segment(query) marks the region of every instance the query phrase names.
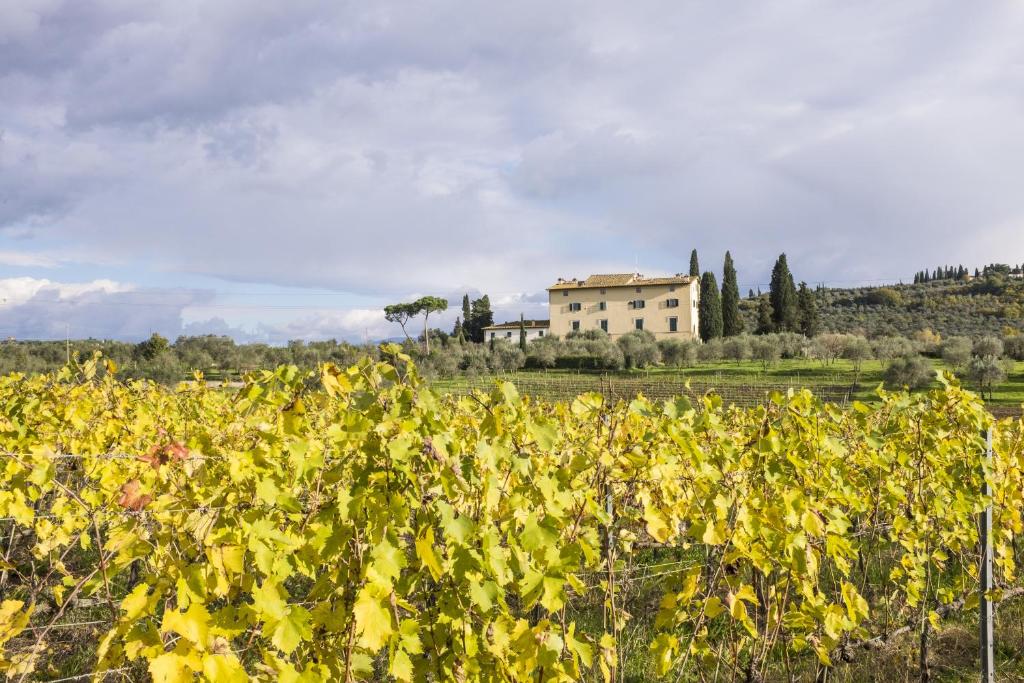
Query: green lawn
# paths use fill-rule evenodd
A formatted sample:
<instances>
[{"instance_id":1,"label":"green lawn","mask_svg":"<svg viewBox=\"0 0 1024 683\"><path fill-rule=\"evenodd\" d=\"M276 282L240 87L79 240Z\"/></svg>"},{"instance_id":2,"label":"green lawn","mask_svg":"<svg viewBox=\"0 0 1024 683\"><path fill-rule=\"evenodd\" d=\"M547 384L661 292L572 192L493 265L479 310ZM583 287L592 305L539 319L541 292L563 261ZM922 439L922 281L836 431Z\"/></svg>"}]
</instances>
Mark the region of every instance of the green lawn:
<instances>
[{"instance_id":1,"label":"green lawn","mask_svg":"<svg viewBox=\"0 0 1024 683\"><path fill-rule=\"evenodd\" d=\"M602 377L615 379L648 380L652 385L662 382L679 382L689 379L704 386L785 385L811 388L856 386L852 394L853 398L864 401L874 401L876 387L882 383L886 363L882 361L865 361L858 376L851 361L841 360L825 365L815 360L781 360L765 369L759 361L726 361L702 363L690 368L659 367L643 370L600 372L580 372L556 370L523 371L502 377L531 384L541 383L562 388L578 386L580 392L598 388ZM1024 404L1024 362L1016 362L1006 381L995 388L990 404L1014 408ZM434 387L443 392L460 391L487 385L494 377L457 377L431 380ZM929 359L935 369L949 370L943 362ZM936 379L931 386L938 387L940 383ZM967 387L978 390L967 381Z\"/></svg>"}]
</instances>

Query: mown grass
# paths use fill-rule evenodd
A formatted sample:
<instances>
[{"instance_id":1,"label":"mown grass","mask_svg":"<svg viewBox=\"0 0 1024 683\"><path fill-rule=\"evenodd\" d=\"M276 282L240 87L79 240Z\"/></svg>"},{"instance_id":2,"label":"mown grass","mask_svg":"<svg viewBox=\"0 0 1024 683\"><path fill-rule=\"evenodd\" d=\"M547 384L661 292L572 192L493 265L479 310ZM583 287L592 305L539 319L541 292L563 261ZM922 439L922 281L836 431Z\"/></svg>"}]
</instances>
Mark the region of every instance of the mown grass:
<instances>
[{"instance_id":1,"label":"mown grass","mask_svg":"<svg viewBox=\"0 0 1024 683\"><path fill-rule=\"evenodd\" d=\"M706 384L729 386L789 385L798 388L835 387L839 386L854 387L852 398L867 402L875 400L877 387L883 383L886 363L878 360L865 361L858 372L850 360L838 360L829 364L803 359L786 359L764 367L759 361L723 361L702 363L688 368L659 367L640 370L627 370L604 372L579 372L560 370L523 370L505 378L543 379L569 383L575 378L580 382L580 392L589 390L595 378L602 375L613 378L648 378L654 381L668 379L690 379ZM992 398L985 401L998 406L1018 407L1024 404L1024 361L1015 363L1005 382L995 386ZM478 384L481 378L456 377L431 380L431 384L443 392L457 392ZM927 359L936 370L954 370L939 360ZM965 386L974 390L979 389L964 378ZM938 379L932 381L930 388L939 387Z\"/></svg>"}]
</instances>

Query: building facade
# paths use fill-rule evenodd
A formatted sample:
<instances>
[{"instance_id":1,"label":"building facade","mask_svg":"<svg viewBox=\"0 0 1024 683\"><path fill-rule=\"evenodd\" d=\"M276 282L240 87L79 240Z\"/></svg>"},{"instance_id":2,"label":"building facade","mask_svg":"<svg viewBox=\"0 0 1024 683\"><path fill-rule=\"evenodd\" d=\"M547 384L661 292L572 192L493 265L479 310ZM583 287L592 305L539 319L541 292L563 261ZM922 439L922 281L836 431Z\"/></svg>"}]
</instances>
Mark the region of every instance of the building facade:
<instances>
[{"instance_id":1,"label":"building facade","mask_svg":"<svg viewBox=\"0 0 1024 683\"><path fill-rule=\"evenodd\" d=\"M515 321L484 327L484 339L487 343L493 340L505 339L515 343L519 343L520 329L520 321ZM549 320L526 320L522 322L526 333L527 342L549 335Z\"/></svg>"},{"instance_id":2,"label":"building facade","mask_svg":"<svg viewBox=\"0 0 1024 683\"><path fill-rule=\"evenodd\" d=\"M649 330L658 339L699 339L698 314L699 278L682 275L667 277L646 278L637 273L592 275L584 280L561 279L549 288L550 334L563 337L571 332L603 328L613 339L637 329Z\"/></svg>"}]
</instances>

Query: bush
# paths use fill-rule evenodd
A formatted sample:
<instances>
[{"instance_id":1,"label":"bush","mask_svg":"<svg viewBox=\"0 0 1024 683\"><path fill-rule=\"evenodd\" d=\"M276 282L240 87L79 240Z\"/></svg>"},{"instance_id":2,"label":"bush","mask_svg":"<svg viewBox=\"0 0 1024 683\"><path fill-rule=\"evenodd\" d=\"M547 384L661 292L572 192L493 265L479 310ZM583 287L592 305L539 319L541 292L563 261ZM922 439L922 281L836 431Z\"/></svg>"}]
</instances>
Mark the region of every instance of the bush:
<instances>
[{"instance_id":1,"label":"bush","mask_svg":"<svg viewBox=\"0 0 1024 683\"><path fill-rule=\"evenodd\" d=\"M902 294L894 289L886 287L881 288L873 289L867 292L863 297L864 303L871 305L894 306L900 306L903 302Z\"/></svg>"},{"instance_id":2,"label":"bush","mask_svg":"<svg viewBox=\"0 0 1024 683\"><path fill-rule=\"evenodd\" d=\"M973 351L974 355L981 358L990 357L998 359L1003 355L1004 349L1003 342L998 338L990 336L986 336L978 339L974 342Z\"/></svg>"},{"instance_id":3,"label":"bush","mask_svg":"<svg viewBox=\"0 0 1024 683\"><path fill-rule=\"evenodd\" d=\"M722 341L722 354L724 359L736 361L743 361L751 358L751 344L749 338L745 336L733 336Z\"/></svg>"},{"instance_id":4,"label":"bush","mask_svg":"<svg viewBox=\"0 0 1024 683\"><path fill-rule=\"evenodd\" d=\"M847 343L848 335L833 333L824 333L815 337L811 345L811 353L813 357L819 360L824 364L829 364L833 363L842 355Z\"/></svg>"},{"instance_id":5,"label":"bush","mask_svg":"<svg viewBox=\"0 0 1024 683\"><path fill-rule=\"evenodd\" d=\"M917 389L929 386L934 376L935 372L927 360L919 356L905 356L891 361L885 372L884 378L886 386L892 389L900 389L905 387L911 389Z\"/></svg>"},{"instance_id":6,"label":"bush","mask_svg":"<svg viewBox=\"0 0 1024 683\"><path fill-rule=\"evenodd\" d=\"M990 400L992 397L994 385L1005 381L1007 377L1007 369L1005 364L992 355L977 356L970 361L967 370L968 377L979 386L983 399L987 389Z\"/></svg>"},{"instance_id":7,"label":"bush","mask_svg":"<svg viewBox=\"0 0 1024 683\"><path fill-rule=\"evenodd\" d=\"M848 336L843 346L842 353L842 358L852 361L855 374L855 382L858 381L863 362L871 359L873 355L871 346L865 338L860 336Z\"/></svg>"},{"instance_id":8,"label":"bush","mask_svg":"<svg viewBox=\"0 0 1024 683\"><path fill-rule=\"evenodd\" d=\"M942 336L934 332L929 327L916 331L913 338L918 351L920 353L928 355L933 355L937 353L942 340Z\"/></svg>"},{"instance_id":9,"label":"bush","mask_svg":"<svg viewBox=\"0 0 1024 683\"><path fill-rule=\"evenodd\" d=\"M971 340L965 337L949 337L943 341L940 347L941 356L944 361L951 366L958 369L963 367L970 361L972 353L972 345Z\"/></svg>"},{"instance_id":10,"label":"bush","mask_svg":"<svg viewBox=\"0 0 1024 683\"><path fill-rule=\"evenodd\" d=\"M525 362L526 367L538 369L554 368L558 358L562 353L563 343L555 337L548 336L531 341L527 346Z\"/></svg>"},{"instance_id":11,"label":"bush","mask_svg":"<svg viewBox=\"0 0 1024 683\"><path fill-rule=\"evenodd\" d=\"M660 353L657 343L653 334L645 330L635 330L624 335L616 341L622 353L626 368L645 368L660 362Z\"/></svg>"},{"instance_id":12,"label":"bush","mask_svg":"<svg viewBox=\"0 0 1024 683\"><path fill-rule=\"evenodd\" d=\"M781 356L781 351L778 345L771 335L764 335L766 336L756 337L751 343L751 352L753 358L761 362L763 370L767 370L770 365L778 361Z\"/></svg>"},{"instance_id":13,"label":"bush","mask_svg":"<svg viewBox=\"0 0 1024 683\"><path fill-rule=\"evenodd\" d=\"M1020 361L1024 360L1024 335L1008 336L1004 340L1004 351L1007 356L1014 360Z\"/></svg>"},{"instance_id":14,"label":"bush","mask_svg":"<svg viewBox=\"0 0 1024 683\"><path fill-rule=\"evenodd\" d=\"M897 336L883 336L872 340L871 344L874 355L877 359L886 361L905 356L913 355L915 351L914 345L908 338Z\"/></svg>"},{"instance_id":15,"label":"bush","mask_svg":"<svg viewBox=\"0 0 1024 683\"><path fill-rule=\"evenodd\" d=\"M674 339L663 340L658 342L658 346L661 353L663 363L675 367L688 367L693 365L697 361L698 345L695 341L683 341Z\"/></svg>"},{"instance_id":16,"label":"bush","mask_svg":"<svg viewBox=\"0 0 1024 683\"><path fill-rule=\"evenodd\" d=\"M712 362L721 360L723 357L723 347L721 339L713 339L698 346L697 353L698 359L702 362Z\"/></svg>"},{"instance_id":17,"label":"bush","mask_svg":"<svg viewBox=\"0 0 1024 683\"><path fill-rule=\"evenodd\" d=\"M523 367L525 363L525 355L518 345L503 340L495 343L493 348L490 352L488 361L488 365L493 372L513 372Z\"/></svg>"}]
</instances>

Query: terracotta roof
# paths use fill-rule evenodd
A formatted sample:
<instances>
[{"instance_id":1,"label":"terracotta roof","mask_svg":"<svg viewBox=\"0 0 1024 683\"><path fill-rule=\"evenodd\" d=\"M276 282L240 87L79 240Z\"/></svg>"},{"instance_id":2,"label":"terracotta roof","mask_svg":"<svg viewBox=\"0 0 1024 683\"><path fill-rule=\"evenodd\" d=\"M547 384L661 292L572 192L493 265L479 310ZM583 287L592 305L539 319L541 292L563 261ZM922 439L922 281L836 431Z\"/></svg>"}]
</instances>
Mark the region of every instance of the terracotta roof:
<instances>
[{"instance_id":1,"label":"terracotta roof","mask_svg":"<svg viewBox=\"0 0 1024 683\"><path fill-rule=\"evenodd\" d=\"M550 327L550 320L524 320L523 322L526 329L534 329L541 328L546 329ZM484 330L497 330L518 329L520 325L520 321L512 321L485 327Z\"/></svg>"},{"instance_id":2,"label":"terracotta roof","mask_svg":"<svg viewBox=\"0 0 1024 683\"><path fill-rule=\"evenodd\" d=\"M569 289L596 288L649 286L658 285L685 285L695 278L687 275L678 274L672 277L664 277L646 278L640 273L626 273L624 274L600 274L592 275L584 280L568 279L559 278L557 283L549 287L547 291Z\"/></svg>"}]
</instances>

